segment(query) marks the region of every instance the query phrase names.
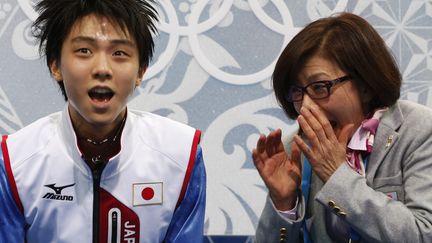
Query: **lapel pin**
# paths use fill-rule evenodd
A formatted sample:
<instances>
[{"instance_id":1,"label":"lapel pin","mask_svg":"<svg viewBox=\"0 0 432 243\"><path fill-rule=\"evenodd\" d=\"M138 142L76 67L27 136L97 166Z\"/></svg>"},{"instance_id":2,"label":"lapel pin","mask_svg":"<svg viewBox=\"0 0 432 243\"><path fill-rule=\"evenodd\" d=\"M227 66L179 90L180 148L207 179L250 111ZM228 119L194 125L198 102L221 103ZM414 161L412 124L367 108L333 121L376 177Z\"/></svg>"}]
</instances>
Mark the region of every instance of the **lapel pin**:
<instances>
[{"instance_id":1,"label":"lapel pin","mask_svg":"<svg viewBox=\"0 0 432 243\"><path fill-rule=\"evenodd\" d=\"M390 135L387 140L385 147L386 148L388 148L391 144L393 140L393 135Z\"/></svg>"}]
</instances>

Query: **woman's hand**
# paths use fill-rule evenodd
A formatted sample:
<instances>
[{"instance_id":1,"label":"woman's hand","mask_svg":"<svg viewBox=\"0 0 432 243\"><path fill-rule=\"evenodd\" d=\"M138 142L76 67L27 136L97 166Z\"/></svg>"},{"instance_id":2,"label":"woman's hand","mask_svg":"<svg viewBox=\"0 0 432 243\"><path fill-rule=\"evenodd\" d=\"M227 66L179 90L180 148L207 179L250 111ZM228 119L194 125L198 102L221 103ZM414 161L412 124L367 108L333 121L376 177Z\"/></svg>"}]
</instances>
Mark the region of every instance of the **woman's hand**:
<instances>
[{"instance_id":1,"label":"woman's hand","mask_svg":"<svg viewBox=\"0 0 432 243\"><path fill-rule=\"evenodd\" d=\"M275 206L278 210L285 211L294 208L297 198L297 189L301 183L301 172L300 151L296 144L292 142L292 152L291 157L288 156L281 140L281 130L279 129L273 131L267 136L261 134L257 142L257 147L252 152L253 161L261 177L269 190L270 196Z\"/></svg>"},{"instance_id":2,"label":"woman's hand","mask_svg":"<svg viewBox=\"0 0 432 243\"><path fill-rule=\"evenodd\" d=\"M313 170L324 183L327 181L340 165L346 161L346 149L349 137L350 137L354 127L354 124L348 124L342 127L340 130L334 131L329 121L317 105L313 105L309 107L301 107L298 122L301 128L310 144L309 147L300 136L296 135L294 137L294 141L307 158L309 161Z\"/></svg>"}]
</instances>

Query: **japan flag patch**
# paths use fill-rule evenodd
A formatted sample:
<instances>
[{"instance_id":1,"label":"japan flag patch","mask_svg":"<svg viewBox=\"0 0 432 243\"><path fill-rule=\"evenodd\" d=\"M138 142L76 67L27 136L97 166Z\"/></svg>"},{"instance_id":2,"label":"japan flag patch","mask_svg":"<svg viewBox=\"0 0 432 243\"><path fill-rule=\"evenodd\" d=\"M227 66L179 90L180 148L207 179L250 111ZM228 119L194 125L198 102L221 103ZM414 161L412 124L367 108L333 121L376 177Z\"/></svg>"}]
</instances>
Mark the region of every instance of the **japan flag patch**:
<instances>
[{"instance_id":1,"label":"japan flag patch","mask_svg":"<svg viewBox=\"0 0 432 243\"><path fill-rule=\"evenodd\" d=\"M156 182L152 183L139 183L133 184L133 206L159 205L163 204L163 183L161 182Z\"/></svg>"}]
</instances>

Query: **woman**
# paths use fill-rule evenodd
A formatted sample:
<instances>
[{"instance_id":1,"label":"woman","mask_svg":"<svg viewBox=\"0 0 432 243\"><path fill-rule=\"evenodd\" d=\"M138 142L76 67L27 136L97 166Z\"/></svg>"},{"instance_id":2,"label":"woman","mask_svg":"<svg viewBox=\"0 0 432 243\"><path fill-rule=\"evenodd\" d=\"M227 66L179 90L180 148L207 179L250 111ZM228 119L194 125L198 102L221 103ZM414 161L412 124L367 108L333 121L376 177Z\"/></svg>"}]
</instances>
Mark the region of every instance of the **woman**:
<instances>
[{"instance_id":1,"label":"woman","mask_svg":"<svg viewBox=\"0 0 432 243\"><path fill-rule=\"evenodd\" d=\"M276 130L267 135L261 135L252 153L254 162L269 191L269 197L261 217L256 234L257 242L374 242L432 242L432 109L406 101L399 101L401 81L401 75L383 40L370 24L360 17L348 12L335 16L318 20L310 24L297 34L284 50L277 63L273 75L273 86L278 100L288 117L298 121L299 132L288 137L283 145L281 138L281 129Z\"/></svg>"}]
</instances>

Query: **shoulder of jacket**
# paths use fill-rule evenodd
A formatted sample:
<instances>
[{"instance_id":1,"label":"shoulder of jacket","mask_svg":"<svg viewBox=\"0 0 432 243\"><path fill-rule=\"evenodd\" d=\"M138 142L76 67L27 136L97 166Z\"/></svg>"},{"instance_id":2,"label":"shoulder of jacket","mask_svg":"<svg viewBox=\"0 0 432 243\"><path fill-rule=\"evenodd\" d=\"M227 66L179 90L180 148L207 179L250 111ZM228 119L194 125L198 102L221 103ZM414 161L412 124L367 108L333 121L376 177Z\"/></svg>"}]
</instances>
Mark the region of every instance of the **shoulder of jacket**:
<instances>
[{"instance_id":1,"label":"shoulder of jacket","mask_svg":"<svg viewBox=\"0 0 432 243\"><path fill-rule=\"evenodd\" d=\"M59 128L59 124L61 121L62 112L57 112L39 119L17 131L14 133L7 136L7 142L6 142L9 155L15 158L13 161L16 163L25 160L35 154L44 149L47 145L55 136L58 132Z\"/></svg>"}]
</instances>

